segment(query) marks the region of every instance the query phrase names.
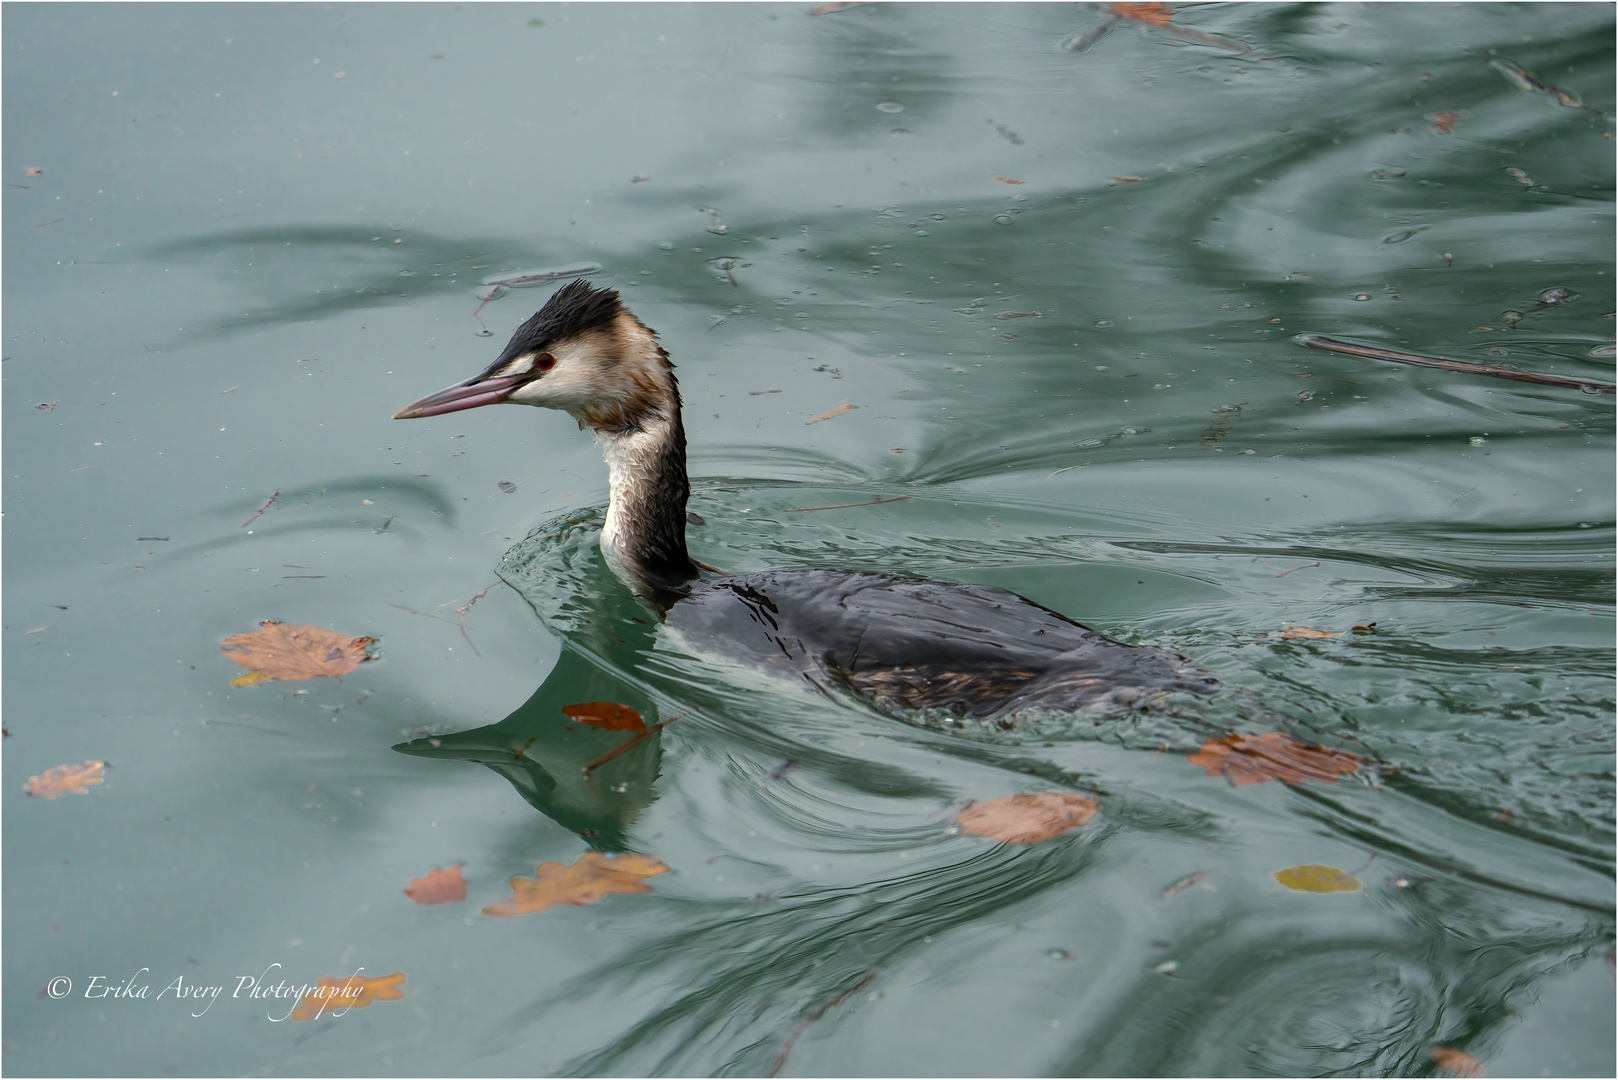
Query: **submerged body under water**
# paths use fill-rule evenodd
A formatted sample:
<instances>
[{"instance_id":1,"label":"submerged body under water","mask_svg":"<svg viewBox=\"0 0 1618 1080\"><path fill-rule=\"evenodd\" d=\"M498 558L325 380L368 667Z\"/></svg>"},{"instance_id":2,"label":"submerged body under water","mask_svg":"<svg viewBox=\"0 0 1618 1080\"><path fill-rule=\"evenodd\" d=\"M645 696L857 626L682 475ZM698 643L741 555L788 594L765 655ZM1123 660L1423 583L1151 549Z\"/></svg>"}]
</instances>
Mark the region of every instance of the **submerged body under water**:
<instances>
[{"instance_id":1,"label":"submerged body under water","mask_svg":"<svg viewBox=\"0 0 1618 1080\"><path fill-rule=\"evenodd\" d=\"M945 583L865 571L790 570L759 572L697 581L666 613L666 622L689 646L781 673L796 673L823 691L835 685L889 707L944 710L977 719L998 719L1026 709L1073 710L1108 701L1127 704L1161 692L1211 693L1218 684L1188 660L1163 648L1120 643L1010 591L986 585Z\"/></svg>"}]
</instances>

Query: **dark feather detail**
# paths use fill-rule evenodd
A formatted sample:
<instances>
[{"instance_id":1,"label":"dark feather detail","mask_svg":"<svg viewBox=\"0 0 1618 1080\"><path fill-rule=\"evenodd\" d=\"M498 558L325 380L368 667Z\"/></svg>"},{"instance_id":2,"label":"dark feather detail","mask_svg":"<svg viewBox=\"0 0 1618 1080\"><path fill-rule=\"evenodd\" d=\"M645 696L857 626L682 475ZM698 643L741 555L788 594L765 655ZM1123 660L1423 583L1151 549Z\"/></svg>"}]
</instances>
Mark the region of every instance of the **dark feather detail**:
<instances>
[{"instance_id":1,"label":"dark feather detail","mask_svg":"<svg viewBox=\"0 0 1618 1080\"><path fill-rule=\"evenodd\" d=\"M489 367L488 372L497 371L515 357L542 351L559 341L576 336L588 330L609 325L624 310L616 290L594 288L586 281L581 279L571 282L554 293L540 310L518 328L498 359Z\"/></svg>"},{"instance_id":2,"label":"dark feather detail","mask_svg":"<svg viewBox=\"0 0 1618 1080\"><path fill-rule=\"evenodd\" d=\"M858 571L801 570L754 573L694 582L689 596L670 607L666 621L695 645L763 667L806 675L817 685L826 680L886 705L912 709L939 708L972 717L997 717L1028 708L1069 710L1104 701L1129 702L1160 691L1213 692L1215 681L1184 658L1160 648L1122 644L1009 591L988 586L952 584Z\"/></svg>"}]
</instances>

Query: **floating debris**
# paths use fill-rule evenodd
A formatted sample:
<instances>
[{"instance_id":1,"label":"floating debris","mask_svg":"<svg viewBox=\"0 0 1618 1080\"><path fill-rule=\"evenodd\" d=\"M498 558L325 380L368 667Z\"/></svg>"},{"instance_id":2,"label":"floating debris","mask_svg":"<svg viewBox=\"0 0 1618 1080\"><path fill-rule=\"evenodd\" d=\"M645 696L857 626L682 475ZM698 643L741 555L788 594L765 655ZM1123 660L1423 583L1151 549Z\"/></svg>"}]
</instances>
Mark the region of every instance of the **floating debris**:
<instances>
[{"instance_id":1,"label":"floating debris","mask_svg":"<svg viewBox=\"0 0 1618 1080\"><path fill-rule=\"evenodd\" d=\"M1446 110L1426 114L1425 118L1430 122L1431 126L1427 129L1429 134L1446 134L1452 131L1457 122L1468 114L1463 110Z\"/></svg>"},{"instance_id":2,"label":"floating debris","mask_svg":"<svg viewBox=\"0 0 1618 1080\"><path fill-rule=\"evenodd\" d=\"M602 271L601 263L586 262L567 267L550 269L532 269L503 272L483 278L477 294L481 302L472 314L483 325L479 314L485 305L497 299L511 289L532 287L549 282L592 275ZM487 328L483 326L484 335L488 334Z\"/></svg>"},{"instance_id":3,"label":"floating debris","mask_svg":"<svg viewBox=\"0 0 1618 1080\"><path fill-rule=\"evenodd\" d=\"M1485 365L1433 356L1363 345L1322 335L1303 335L1300 340L1306 347L1380 360L1536 384L1574 388L1590 394L1618 394L1618 385L1593 380Z\"/></svg>"},{"instance_id":4,"label":"floating debris","mask_svg":"<svg viewBox=\"0 0 1618 1080\"><path fill-rule=\"evenodd\" d=\"M728 231L728 226L722 222L720 209L711 207L697 207L698 211L707 213L709 217L709 224L704 228L707 232L719 235L725 235Z\"/></svg>"},{"instance_id":5,"label":"floating debris","mask_svg":"<svg viewBox=\"0 0 1618 1080\"><path fill-rule=\"evenodd\" d=\"M1506 58L1494 58L1489 61L1489 66L1500 72L1515 86L1526 93L1550 97L1562 106L1576 109L1606 118L1605 112L1584 105L1581 98L1576 92L1547 83L1532 72Z\"/></svg>"},{"instance_id":6,"label":"floating debris","mask_svg":"<svg viewBox=\"0 0 1618 1080\"><path fill-rule=\"evenodd\" d=\"M737 259L730 257L722 257L709 260L709 264L719 271L723 272L725 276L733 287L740 287L732 271L739 264Z\"/></svg>"},{"instance_id":7,"label":"floating debris","mask_svg":"<svg viewBox=\"0 0 1618 1080\"><path fill-rule=\"evenodd\" d=\"M1000 135L1004 137L1014 145L1023 145L1024 141L1016 132L1011 130L1005 125L989 119L986 123L991 124Z\"/></svg>"},{"instance_id":8,"label":"floating debris","mask_svg":"<svg viewBox=\"0 0 1618 1080\"><path fill-rule=\"evenodd\" d=\"M828 419L835 417L858 408L852 404L845 403L823 413L809 420L805 421L806 426Z\"/></svg>"},{"instance_id":9,"label":"floating debris","mask_svg":"<svg viewBox=\"0 0 1618 1080\"><path fill-rule=\"evenodd\" d=\"M278 499L280 492L276 491L254 512L252 516L243 523L241 527L245 528L250 525L260 516Z\"/></svg>"}]
</instances>

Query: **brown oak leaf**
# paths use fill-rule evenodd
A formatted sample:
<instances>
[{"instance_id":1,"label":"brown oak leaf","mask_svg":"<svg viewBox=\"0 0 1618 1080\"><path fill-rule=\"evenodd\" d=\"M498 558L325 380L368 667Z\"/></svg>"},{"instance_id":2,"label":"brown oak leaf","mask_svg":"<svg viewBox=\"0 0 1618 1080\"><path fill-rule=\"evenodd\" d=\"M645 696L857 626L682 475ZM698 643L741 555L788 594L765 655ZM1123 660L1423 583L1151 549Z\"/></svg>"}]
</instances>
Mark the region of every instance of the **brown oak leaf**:
<instances>
[{"instance_id":1,"label":"brown oak leaf","mask_svg":"<svg viewBox=\"0 0 1618 1080\"><path fill-rule=\"evenodd\" d=\"M88 794L88 785L103 783L104 763L99 761L87 761L76 765L63 765L49 769L41 775L32 777L25 787L25 794L46 799L53 799L68 792Z\"/></svg>"},{"instance_id":2,"label":"brown oak leaf","mask_svg":"<svg viewBox=\"0 0 1618 1080\"><path fill-rule=\"evenodd\" d=\"M1362 760L1350 753L1305 744L1281 732L1267 732L1259 735L1235 733L1205 742L1200 751L1188 758L1190 763L1204 768L1209 776L1222 775L1237 787L1279 779L1293 786L1300 786L1310 780L1333 784L1340 776L1357 772Z\"/></svg>"},{"instance_id":3,"label":"brown oak leaf","mask_svg":"<svg viewBox=\"0 0 1618 1080\"><path fill-rule=\"evenodd\" d=\"M323 1014L339 1016L348 1009L367 1007L375 1001L402 999L405 995L398 987L406 980L406 974L399 972L391 975L368 978L357 975L348 978L321 977L317 989L305 995L291 1014L291 1019L298 1021L315 1019Z\"/></svg>"},{"instance_id":4,"label":"brown oak leaf","mask_svg":"<svg viewBox=\"0 0 1618 1080\"><path fill-rule=\"evenodd\" d=\"M572 865L555 862L543 862L536 867L534 878L514 877L510 879L514 894L511 901L484 907L483 913L499 917L543 911L555 904L589 904L611 893L644 893L653 891L642 879L668 872L669 867L654 857L629 853L610 856L592 851L583 855Z\"/></svg>"},{"instance_id":5,"label":"brown oak leaf","mask_svg":"<svg viewBox=\"0 0 1618 1080\"><path fill-rule=\"evenodd\" d=\"M610 702L593 702L562 707L562 712L573 720L607 730L644 732L648 729L638 712L626 706Z\"/></svg>"},{"instance_id":6,"label":"brown oak leaf","mask_svg":"<svg viewBox=\"0 0 1618 1080\"><path fill-rule=\"evenodd\" d=\"M1032 843L1061 835L1089 822L1099 810L1099 804L1093 800L1070 792L1047 792L1034 794L1017 794L970 804L957 815L956 820L964 832L1008 843Z\"/></svg>"},{"instance_id":7,"label":"brown oak leaf","mask_svg":"<svg viewBox=\"0 0 1618 1080\"><path fill-rule=\"evenodd\" d=\"M1163 2L1136 2L1132 3L1118 2L1107 5L1106 11L1115 17L1132 20L1158 26L1168 26L1172 21L1172 11Z\"/></svg>"},{"instance_id":8,"label":"brown oak leaf","mask_svg":"<svg viewBox=\"0 0 1618 1080\"><path fill-rule=\"evenodd\" d=\"M1484 1077L1486 1074L1480 1061L1464 1051L1435 1044L1430 1051L1431 1057L1438 1068L1455 1075L1463 1077Z\"/></svg>"},{"instance_id":9,"label":"brown oak leaf","mask_svg":"<svg viewBox=\"0 0 1618 1080\"><path fill-rule=\"evenodd\" d=\"M1290 626L1280 631L1279 636L1283 639L1327 639L1342 636L1347 632L1332 632L1306 627Z\"/></svg>"},{"instance_id":10,"label":"brown oak leaf","mask_svg":"<svg viewBox=\"0 0 1618 1080\"><path fill-rule=\"evenodd\" d=\"M463 901L467 894L467 883L463 876L459 865L453 865L447 870L435 867L425 877L412 879L409 886L401 891L421 906Z\"/></svg>"},{"instance_id":11,"label":"brown oak leaf","mask_svg":"<svg viewBox=\"0 0 1618 1080\"><path fill-rule=\"evenodd\" d=\"M233 686L245 686L268 680L301 680L324 676L338 677L353 671L370 656L366 647L375 640L370 637L351 637L314 626L262 621L258 631L228 636L221 645L221 655L251 670L231 682Z\"/></svg>"}]
</instances>

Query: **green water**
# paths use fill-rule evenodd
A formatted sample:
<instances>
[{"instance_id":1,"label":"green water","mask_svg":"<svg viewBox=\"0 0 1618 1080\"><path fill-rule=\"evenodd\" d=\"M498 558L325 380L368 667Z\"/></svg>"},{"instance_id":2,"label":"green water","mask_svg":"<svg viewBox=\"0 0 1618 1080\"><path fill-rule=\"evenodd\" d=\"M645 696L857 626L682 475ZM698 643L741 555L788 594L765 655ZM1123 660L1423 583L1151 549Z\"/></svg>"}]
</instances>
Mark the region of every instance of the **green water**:
<instances>
[{"instance_id":1,"label":"green water","mask_svg":"<svg viewBox=\"0 0 1618 1080\"><path fill-rule=\"evenodd\" d=\"M8 5L3 12L5 542L4 1069L34 1075L1432 1075L1434 1045L1467 1051L1494 1075L1613 1075L1613 397L1307 350L1303 333L1611 382L1614 12L1611 5L1184 5L1174 23L1246 52L1125 20L1082 53L1058 45L1100 18L1084 5L874 5L808 18L805 5ZM728 570L834 565L1004 586L1114 636L1188 654L1222 683L1213 700L984 730L817 696L687 651L648 622L594 549L606 470L565 415L506 407L397 424L394 409L483 368L551 288L514 289L478 309L486 276L588 262L662 338L678 366L691 441L693 556ZM379 658L349 676L239 688L218 643L268 618L379 638ZM594 847L651 854L671 867L648 893L499 920L479 913L543 860L570 863ZM1186 761L1211 736L1276 731L1360 756L1366 767L1332 785L1233 784ZM966 800L1067 790L1099 801L1095 822L1054 841L999 847L953 826ZM302 1023L239 980L303 982L404 971L404 998ZM622 740L566 721L562 704L617 700L669 725L585 779L581 765ZM104 784L48 801L23 794L30 776L85 759L108 762ZM470 883L467 901L421 908L400 894L411 879L456 862ZM1311 862L1356 873L1360 892L1290 893L1271 873ZM1507 58L1585 106L1517 88L1489 60ZM175 980L221 996L176 1001Z\"/></svg>"}]
</instances>

